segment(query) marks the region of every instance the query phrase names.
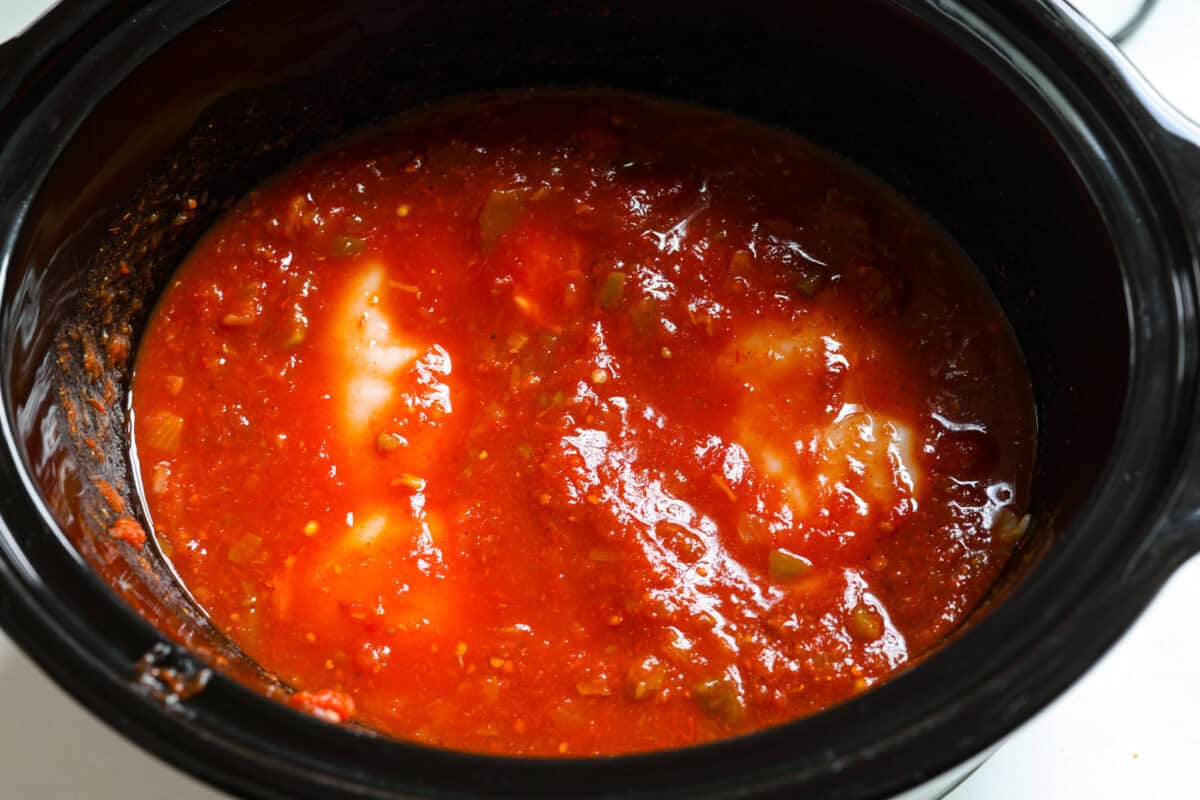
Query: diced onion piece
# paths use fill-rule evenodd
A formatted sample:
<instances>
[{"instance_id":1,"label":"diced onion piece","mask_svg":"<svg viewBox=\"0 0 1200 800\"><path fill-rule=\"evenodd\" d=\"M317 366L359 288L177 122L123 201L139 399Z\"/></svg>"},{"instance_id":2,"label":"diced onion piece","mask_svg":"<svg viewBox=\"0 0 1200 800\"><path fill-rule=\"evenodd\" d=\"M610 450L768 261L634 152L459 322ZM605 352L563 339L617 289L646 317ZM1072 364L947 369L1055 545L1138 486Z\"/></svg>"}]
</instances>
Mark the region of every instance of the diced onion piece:
<instances>
[{"instance_id":1,"label":"diced onion piece","mask_svg":"<svg viewBox=\"0 0 1200 800\"><path fill-rule=\"evenodd\" d=\"M168 491L171 472L168 462L160 462L155 465L152 471L150 489L153 494L164 494Z\"/></svg>"},{"instance_id":2,"label":"diced onion piece","mask_svg":"<svg viewBox=\"0 0 1200 800\"><path fill-rule=\"evenodd\" d=\"M765 542L769 534L766 524L759 517L749 514L743 514L739 517L736 528L739 540L746 544L756 544Z\"/></svg>"},{"instance_id":3,"label":"diced onion piece","mask_svg":"<svg viewBox=\"0 0 1200 800\"><path fill-rule=\"evenodd\" d=\"M1014 544L1022 539L1031 521L1031 515L1027 514L1020 517L1009 507L1005 506L997 511L992 529L994 534L1002 541L1009 544Z\"/></svg>"},{"instance_id":4,"label":"diced onion piece","mask_svg":"<svg viewBox=\"0 0 1200 800\"><path fill-rule=\"evenodd\" d=\"M665 684L667 675L666 668L659 659L654 656L647 656L629 668L627 675L627 684L630 694L634 700L645 700L659 693Z\"/></svg>"},{"instance_id":5,"label":"diced onion piece","mask_svg":"<svg viewBox=\"0 0 1200 800\"><path fill-rule=\"evenodd\" d=\"M752 253L747 250L741 249L734 252L730 260L729 269L730 273L740 276L744 276L750 273L754 264L754 259Z\"/></svg>"},{"instance_id":6,"label":"diced onion piece","mask_svg":"<svg viewBox=\"0 0 1200 800\"><path fill-rule=\"evenodd\" d=\"M246 534L230 547L227 553L227 557L230 562L240 566L244 566L252 562L260 552L263 541L261 537L255 534Z\"/></svg>"},{"instance_id":7,"label":"diced onion piece","mask_svg":"<svg viewBox=\"0 0 1200 800\"><path fill-rule=\"evenodd\" d=\"M846 627L854 637L866 641L874 641L880 638L884 630L883 621L878 612L868 605L861 603L852 610Z\"/></svg>"},{"instance_id":8,"label":"diced onion piece","mask_svg":"<svg viewBox=\"0 0 1200 800\"><path fill-rule=\"evenodd\" d=\"M387 432L382 432L377 435L376 446L377 450L382 453L388 453L399 449L407 444L407 440L399 434Z\"/></svg>"},{"instance_id":9,"label":"diced onion piece","mask_svg":"<svg viewBox=\"0 0 1200 800\"><path fill-rule=\"evenodd\" d=\"M347 257L360 254L365 249L365 240L359 237L347 236L336 236L331 240L330 249L330 255L336 257Z\"/></svg>"},{"instance_id":10,"label":"diced onion piece","mask_svg":"<svg viewBox=\"0 0 1200 800\"><path fill-rule=\"evenodd\" d=\"M825 269L806 264L795 266L792 283L798 293L806 297L813 297L818 293L827 281L828 273Z\"/></svg>"},{"instance_id":11,"label":"diced onion piece","mask_svg":"<svg viewBox=\"0 0 1200 800\"><path fill-rule=\"evenodd\" d=\"M736 682L729 675L721 675L701 682L693 687L693 694L702 709L717 719L728 724L735 724L744 717L746 710L744 698Z\"/></svg>"},{"instance_id":12,"label":"diced onion piece","mask_svg":"<svg viewBox=\"0 0 1200 800\"><path fill-rule=\"evenodd\" d=\"M184 421L180 416L165 410L159 410L151 414L146 421L142 436L141 443L150 447L168 452L177 450L181 442L182 430Z\"/></svg>"},{"instance_id":13,"label":"diced onion piece","mask_svg":"<svg viewBox=\"0 0 1200 800\"><path fill-rule=\"evenodd\" d=\"M424 490L426 484L425 480L417 476L408 473L404 473L390 482L393 486L405 488L413 492L420 492Z\"/></svg>"},{"instance_id":14,"label":"diced onion piece","mask_svg":"<svg viewBox=\"0 0 1200 800\"><path fill-rule=\"evenodd\" d=\"M782 548L776 548L769 553L768 560L768 573L773 580L780 581L786 581L795 580L807 576L813 569L812 562L806 558Z\"/></svg>"},{"instance_id":15,"label":"diced onion piece","mask_svg":"<svg viewBox=\"0 0 1200 800\"><path fill-rule=\"evenodd\" d=\"M714 485L732 502L737 502L737 497L727 479L722 475L714 473L709 476Z\"/></svg>"},{"instance_id":16,"label":"diced onion piece","mask_svg":"<svg viewBox=\"0 0 1200 800\"><path fill-rule=\"evenodd\" d=\"M587 697L605 697L610 696L611 692L606 678L602 676L585 679L585 680L577 682L576 687L578 694Z\"/></svg>"},{"instance_id":17,"label":"diced onion piece","mask_svg":"<svg viewBox=\"0 0 1200 800\"><path fill-rule=\"evenodd\" d=\"M289 349L297 347L305 341L307 337L307 328L300 324L296 324L290 329L284 342L284 346Z\"/></svg>"},{"instance_id":18,"label":"diced onion piece","mask_svg":"<svg viewBox=\"0 0 1200 800\"><path fill-rule=\"evenodd\" d=\"M625 273L620 271L612 271L607 274L598 290L597 297L598 306L602 309L609 310L614 308L620 303L627 277Z\"/></svg>"},{"instance_id":19,"label":"diced onion piece","mask_svg":"<svg viewBox=\"0 0 1200 800\"><path fill-rule=\"evenodd\" d=\"M221 320L221 324L226 327L247 327L253 325L258 316L251 310L244 310L240 312L225 314Z\"/></svg>"},{"instance_id":20,"label":"diced onion piece","mask_svg":"<svg viewBox=\"0 0 1200 800\"><path fill-rule=\"evenodd\" d=\"M493 247L497 240L517 223L524 212L526 191L522 189L494 189L489 194L480 213L479 220L480 238L485 250Z\"/></svg>"}]
</instances>

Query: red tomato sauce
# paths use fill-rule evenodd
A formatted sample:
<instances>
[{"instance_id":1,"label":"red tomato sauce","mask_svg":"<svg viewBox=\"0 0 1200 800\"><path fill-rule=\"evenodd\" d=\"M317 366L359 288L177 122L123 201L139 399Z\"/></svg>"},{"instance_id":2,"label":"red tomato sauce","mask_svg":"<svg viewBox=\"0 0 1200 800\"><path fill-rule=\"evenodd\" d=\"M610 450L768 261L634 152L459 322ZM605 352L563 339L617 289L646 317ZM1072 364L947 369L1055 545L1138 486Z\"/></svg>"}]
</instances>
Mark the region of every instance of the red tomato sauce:
<instances>
[{"instance_id":1,"label":"red tomato sauce","mask_svg":"<svg viewBox=\"0 0 1200 800\"><path fill-rule=\"evenodd\" d=\"M619 95L567 93L474 98L423 110L310 157L246 197L196 247L166 289L140 345L134 384L135 444L154 537L198 602L243 650L298 691L291 704L333 722L351 718L397 737L472 751L513 754L609 754L688 745L781 723L855 696L935 647L979 604L1024 532L1035 434L1030 382L1012 332L981 278L945 235L889 189L792 135L705 110Z\"/></svg>"}]
</instances>

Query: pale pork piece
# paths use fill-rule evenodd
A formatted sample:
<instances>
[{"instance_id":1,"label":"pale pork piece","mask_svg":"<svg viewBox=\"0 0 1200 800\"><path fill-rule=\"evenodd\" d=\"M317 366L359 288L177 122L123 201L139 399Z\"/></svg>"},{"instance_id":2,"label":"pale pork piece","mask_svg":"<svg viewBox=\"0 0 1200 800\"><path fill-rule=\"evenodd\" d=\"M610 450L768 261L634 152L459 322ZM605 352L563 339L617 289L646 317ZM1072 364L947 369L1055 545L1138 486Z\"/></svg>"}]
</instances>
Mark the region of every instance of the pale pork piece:
<instances>
[{"instance_id":1,"label":"pale pork piece","mask_svg":"<svg viewBox=\"0 0 1200 800\"><path fill-rule=\"evenodd\" d=\"M386 271L382 265L369 264L349 285L329 332L330 343L342 357L345 386L342 395L342 415L344 441L355 441L373 432L395 399L397 391L395 377L418 358L420 350L414 343L404 340L380 307L380 297L386 290Z\"/></svg>"},{"instance_id":2,"label":"pale pork piece","mask_svg":"<svg viewBox=\"0 0 1200 800\"><path fill-rule=\"evenodd\" d=\"M914 447L915 437L909 426L859 402L854 395L858 343L825 315L812 311L791 322L760 323L730 343L719 362L724 373L738 382L743 390L734 418L739 440L756 466L780 485L796 518L805 522L835 494L850 498L858 516L885 519L904 516L918 507L918 485L923 482ZM832 374L843 376L846 389L840 407L828 409L830 421L813 427L808 420L789 418L787 396L777 392L779 385L802 385L806 376L816 385ZM804 432L789 443L780 431Z\"/></svg>"},{"instance_id":3,"label":"pale pork piece","mask_svg":"<svg viewBox=\"0 0 1200 800\"><path fill-rule=\"evenodd\" d=\"M332 363L339 365L333 394L340 412L330 423L352 479L395 491L398 501L385 508L348 513L341 531L319 535L320 527L274 580L275 607L282 618L294 613L293 603L302 602L315 624L327 624L348 613L363 620L369 616L392 630L417 630L441 623L450 597L442 578L444 521L425 507L426 481L421 475L424 460L436 456L443 420L451 408L450 357L436 345L426 346L403 334L382 300L390 291L385 265L370 262L349 280L329 324L316 330L320 345L329 348ZM379 449L387 452L393 471L362 468Z\"/></svg>"}]
</instances>

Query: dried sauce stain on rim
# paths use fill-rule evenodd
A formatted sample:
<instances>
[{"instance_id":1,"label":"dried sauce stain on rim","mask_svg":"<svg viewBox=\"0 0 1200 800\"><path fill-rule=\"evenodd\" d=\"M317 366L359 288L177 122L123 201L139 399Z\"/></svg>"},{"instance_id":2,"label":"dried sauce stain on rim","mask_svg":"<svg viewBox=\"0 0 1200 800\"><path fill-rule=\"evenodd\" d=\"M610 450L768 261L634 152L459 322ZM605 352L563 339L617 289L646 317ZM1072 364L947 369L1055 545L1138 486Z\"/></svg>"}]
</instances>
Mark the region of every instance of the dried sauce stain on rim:
<instances>
[{"instance_id":1,"label":"dried sauce stain on rim","mask_svg":"<svg viewBox=\"0 0 1200 800\"><path fill-rule=\"evenodd\" d=\"M1010 329L977 273L942 233L888 189L795 137L707 110L616 95L544 94L457 101L422 111L315 155L248 196L192 252L158 304L140 349L134 383L135 437L154 533L193 595L236 644L299 691L291 704L333 722L352 718L398 737L477 752L540 755L608 754L684 746L762 728L817 711L867 689L944 640L981 599L1024 533L1035 436L1030 382Z\"/></svg>"}]
</instances>

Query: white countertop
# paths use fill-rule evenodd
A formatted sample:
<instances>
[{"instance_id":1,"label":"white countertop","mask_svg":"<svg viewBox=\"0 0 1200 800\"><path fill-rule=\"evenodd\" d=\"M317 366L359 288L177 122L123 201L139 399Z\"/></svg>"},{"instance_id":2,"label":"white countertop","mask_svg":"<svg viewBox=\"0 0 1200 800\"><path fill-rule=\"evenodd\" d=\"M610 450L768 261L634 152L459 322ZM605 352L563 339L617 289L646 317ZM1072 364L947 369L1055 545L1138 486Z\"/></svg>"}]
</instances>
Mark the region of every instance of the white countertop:
<instances>
[{"instance_id":1,"label":"white countertop","mask_svg":"<svg viewBox=\"0 0 1200 800\"><path fill-rule=\"evenodd\" d=\"M1195 760L1200 754L1200 635L1195 612L1200 606L1200 559L1195 559L1178 572L1128 634L1083 680L1010 738L986 764L950 796L950 800L1122 800L1130 798L1200 798ZM130 797L218 800L223 796L151 758L97 721L54 686L0 632L0 768L6 796L14 798L124 800ZM1200 119L1200 0L1163 0L1144 27L1127 43L1126 51L1157 89L1193 119ZM52 3L42 0L0 0L0 41L18 32ZM1077 0L1076 5L1105 29L1112 30L1136 8L1136 0Z\"/></svg>"}]
</instances>

